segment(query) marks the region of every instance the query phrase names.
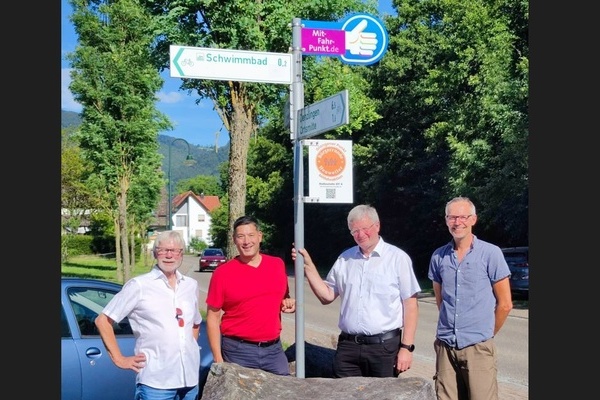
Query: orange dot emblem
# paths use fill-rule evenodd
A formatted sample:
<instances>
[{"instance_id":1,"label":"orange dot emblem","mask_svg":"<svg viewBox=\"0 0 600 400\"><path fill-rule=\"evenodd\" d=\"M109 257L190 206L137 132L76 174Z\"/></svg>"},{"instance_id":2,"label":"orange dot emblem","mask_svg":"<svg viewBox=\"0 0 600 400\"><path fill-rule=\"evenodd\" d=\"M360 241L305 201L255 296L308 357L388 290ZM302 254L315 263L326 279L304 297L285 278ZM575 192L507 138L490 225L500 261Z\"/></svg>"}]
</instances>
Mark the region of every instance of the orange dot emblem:
<instances>
[{"instance_id":1,"label":"orange dot emblem","mask_svg":"<svg viewBox=\"0 0 600 400\"><path fill-rule=\"evenodd\" d=\"M319 150L316 156L316 163L317 169L322 176L327 179L334 179L340 175L344 170L346 166L346 158L343 151L341 151L337 146L325 146Z\"/></svg>"}]
</instances>

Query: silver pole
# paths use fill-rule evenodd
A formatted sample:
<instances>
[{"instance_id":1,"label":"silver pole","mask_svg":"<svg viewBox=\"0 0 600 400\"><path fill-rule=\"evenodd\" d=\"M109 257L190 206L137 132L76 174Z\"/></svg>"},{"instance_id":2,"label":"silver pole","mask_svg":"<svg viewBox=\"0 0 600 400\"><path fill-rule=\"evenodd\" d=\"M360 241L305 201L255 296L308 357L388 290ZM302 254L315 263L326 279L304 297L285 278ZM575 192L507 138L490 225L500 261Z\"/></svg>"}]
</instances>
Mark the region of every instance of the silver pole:
<instances>
[{"instance_id":1,"label":"silver pole","mask_svg":"<svg viewBox=\"0 0 600 400\"><path fill-rule=\"evenodd\" d=\"M303 152L301 141L298 137L298 113L304 106L304 94L302 73L301 18L292 18L292 44L293 80L290 90L290 128L294 142L294 180L295 184L294 195L294 245L296 250L304 247L304 210L303 195L304 191L303 172ZM296 333L296 378L305 378L305 349L304 326L304 266L303 258L298 252L295 262L295 285L296 307L295 319Z\"/></svg>"}]
</instances>

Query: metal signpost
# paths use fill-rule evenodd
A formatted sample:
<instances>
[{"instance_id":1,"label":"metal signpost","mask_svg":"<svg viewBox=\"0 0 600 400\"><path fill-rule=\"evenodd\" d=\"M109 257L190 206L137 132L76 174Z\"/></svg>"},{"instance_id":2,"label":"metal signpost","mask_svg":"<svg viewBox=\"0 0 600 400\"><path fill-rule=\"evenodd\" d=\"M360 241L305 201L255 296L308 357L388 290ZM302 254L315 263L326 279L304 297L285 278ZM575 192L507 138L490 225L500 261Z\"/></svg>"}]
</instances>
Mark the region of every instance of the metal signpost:
<instances>
[{"instance_id":1,"label":"metal signpost","mask_svg":"<svg viewBox=\"0 0 600 400\"><path fill-rule=\"evenodd\" d=\"M340 22L318 21L303 21L297 17L292 20L292 32L293 80L290 90L290 128L291 138L294 142L294 236L294 248L304 248L304 193L302 138L307 138L348 123L348 95L347 90L304 108L304 92L302 80L302 53L338 57L344 63L358 65L370 65L380 60L387 50L388 42L387 32L382 21L370 14L354 14ZM304 270L302 256L298 253L295 263L296 325L296 377L305 378L304 357Z\"/></svg>"}]
</instances>

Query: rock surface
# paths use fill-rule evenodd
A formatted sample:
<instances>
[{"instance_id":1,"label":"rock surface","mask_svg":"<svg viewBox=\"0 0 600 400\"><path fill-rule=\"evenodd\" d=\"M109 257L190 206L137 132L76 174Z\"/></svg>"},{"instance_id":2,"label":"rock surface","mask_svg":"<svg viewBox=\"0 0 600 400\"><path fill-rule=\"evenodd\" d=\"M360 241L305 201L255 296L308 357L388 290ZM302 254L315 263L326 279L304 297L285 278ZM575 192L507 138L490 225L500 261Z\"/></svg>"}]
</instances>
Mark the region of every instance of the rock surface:
<instances>
[{"instance_id":1,"label":"rock surface","mask_svg":"<svg viewBox=\"0 0 600 400\"><path fill-rule=\"evenodd\" d=\"M356 377L333 379L331 365L334 353L333 349L305 343L305 378L299 379L295 377L295 343L286 350L292 375L288 376L280 376L257 369L246 368L233 363L212 364L202 396L202 400L264 400L287 399L299 400L366 399L389 400L436 400L432 381L417 377L401 378L378 378Z\"/></svg>"}]
</instances>

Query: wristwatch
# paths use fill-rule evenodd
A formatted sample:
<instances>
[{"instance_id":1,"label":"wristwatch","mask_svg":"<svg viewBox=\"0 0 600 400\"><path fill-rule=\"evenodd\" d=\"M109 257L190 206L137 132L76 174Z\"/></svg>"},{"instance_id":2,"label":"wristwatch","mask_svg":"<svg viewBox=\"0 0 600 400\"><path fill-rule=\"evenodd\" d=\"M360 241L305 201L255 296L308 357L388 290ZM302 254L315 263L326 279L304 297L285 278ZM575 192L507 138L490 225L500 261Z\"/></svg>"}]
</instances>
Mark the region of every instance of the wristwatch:
<instances>
[{"instance_id":1,"label":"wristwatch","mask_svg":"<svg viewBox=\"0 0 600 400\"><path fill-rule=\"evenodd\" d=\"M415 346L414 344L408 345L401 343L400 342L400 347L403 348L407 349L409 352L413 352L415 350Z\"/></svg>"}]
</instances>

